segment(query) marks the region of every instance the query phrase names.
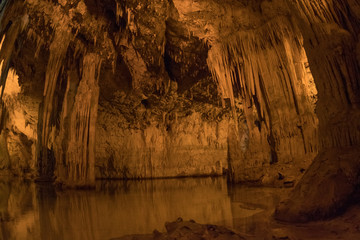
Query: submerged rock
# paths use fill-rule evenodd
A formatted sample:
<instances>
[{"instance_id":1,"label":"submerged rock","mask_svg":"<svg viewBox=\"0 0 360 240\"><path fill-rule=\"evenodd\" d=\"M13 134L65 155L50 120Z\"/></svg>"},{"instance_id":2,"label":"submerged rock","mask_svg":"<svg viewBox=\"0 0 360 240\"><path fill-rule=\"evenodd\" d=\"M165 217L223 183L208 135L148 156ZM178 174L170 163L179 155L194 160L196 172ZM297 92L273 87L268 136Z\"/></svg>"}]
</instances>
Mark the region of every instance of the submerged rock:
<instances>
[{"instance_id":1,"label":"submerged rock","mask_svg":"<svg viewBox=\"0 0 360 240\"><path fill-rule=\"evenodd\" d=\"M199 224L192 220L188 221L183 221L180 217L176 221L165 224L167 232L161 234L158 230L154 230L153 234L141 235L130 235L118 238L111 239L113 240L175 240L173 239L182 240L210 240L214 239L223 240L245 240L246 238L224 227L214 225L206 224Z\"/></svg>"}]
</instances>

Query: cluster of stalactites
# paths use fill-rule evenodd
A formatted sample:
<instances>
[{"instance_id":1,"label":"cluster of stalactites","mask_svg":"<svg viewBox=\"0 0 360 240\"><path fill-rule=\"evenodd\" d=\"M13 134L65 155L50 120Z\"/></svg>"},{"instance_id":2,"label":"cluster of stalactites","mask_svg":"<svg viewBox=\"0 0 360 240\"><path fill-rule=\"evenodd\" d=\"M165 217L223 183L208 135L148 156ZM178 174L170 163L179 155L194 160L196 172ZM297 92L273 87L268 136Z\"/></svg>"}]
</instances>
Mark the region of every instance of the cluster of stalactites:
<instances>
[{"instance_id":1,"label":"cluster of stalactites","mask_svg":"<svg viewBox=\"0 0 360 240\"><path fill-rule=\"evenodd\" d=\"M234 105L234 93L238 93L244 101L245 113L250 132L254 133L266 128L266 132L276 143L275 149L280 148L280 140L291 138L295 136L302 138L304 153L317 152L317 120L310 97L316 97L316 88L310 71L307 67L308 61L303 45L303 39L301 33L287 17L277 17L257 29L248 31L241 31L223 39L212 46L209 52L207 63L215 79L224 98L230 98ZM254 119L259 127L254 127ZM260 127L263 123L265 128Z\"/></svg>"},{"instance_id":2,"label":"cluster of stalactites","mask_svg":"<svg viewBox=\"0 0 360 240\"><path fill-rule=\"evenodd\" d=\"M313 67L313 72L317 82L319 94L319 100L317 104L317 111L320 122L319 132L320 136L320 148L328 148L359 145L360 141L360 136L356 130L359 128L359 121L353 121L359 117L357 111L360 101L360 83L359 78L360 72L360 68L355 49L359 47L360 19L360 2L356 0L340 1L331 0L305 1L297 0L292 2L292 8L297 9L305 23L300 26L306 37L307 41L305 46L308 53L309 59Z\"/></svg>"},{"instance_id":3,"label":"cluster of stalactites","mask_svg":"<svg viewBox=\"0 0 360 240\"><path fill-rule=\"evenodd\" d=\"M294 8L299 9L300 16L308 23L301 26L306 34L310 42L308 48L314 67L316 65L319 82L324 82L324 86L319 93L324 95L323 99L331 102L331 104L327 103L323 105L337 105L340 104L345 106L360 102L360 97L358 93L360 89L360 83L358 79L359 69L354 50L358 41L360 29L360 2L355 0L343 1L336 1L332 0L328 1L323 0L313 1L302 1L298 0L292 2ZM324 108L326 112L331 113L337 110ZM328 93L333 99L327 97Z\"/></svg>"},{"instance_id":4,"label":"cluster of stalactites","mask_svg":"<svg viewBox=\"0 0 360 240\"><path fill-rule=\"evenodd\" d=\"M306 24L313 27L314 23L333 23L337 24L341 26L346 26L350 32L355 33L356 31L355 27L360 28L354 25L358 24L351 19L349 15L356 14L355 11L360 9L360 3L356 0L343 1L329 0L306 1L300 0L296 0L294 1L288 1L300 16L299 17L304 21L306 21ZM314 32L320 36L323 33L321 32Z\"/></svg>"},{"instance_id":5,"label":"cluster of stalactites","mask_svg":"<svg viewBox=\"0 0 360 240\"><path fill-rule=\"evenodd\" d=\"M298 107L297 101L292 84L302 73L297 70L298 66L304 68L302 60L303 56L302 38L300 33L292 28L292 24L282 17L266 24L259 29L250 31L239 32L227 38L221 42L214 44L209 52L207 63L213 75L218 82L219 90L225 98L230 98L232 103L234 103L234 90L239 92L246 101L251 105L255 96L261 107L259 115L269 124L271 119L270 100L271 96L268 96L274 87L281 89L288 105Z\"/></svg>"},{"instance_id":6,"label":"cluster of stalactites","mask_svg":"<svg viewBox=\"0 0 360 240\"><path fill-rule=\"evenodd\" d=\"M40 154L40 176L56 174L57 181L70 186L84 186L93 185L95 178L95 173L94 169L95 165L95 124L97 115L98 99L99 92L98 79L101 63L101 59L98 54L88 53L75 41L76 46L72 58L81 60L80 71L82 74L80 77L71 73L71 67L67 66L65 61L69 50L70 43L74 41L74 37L66 26L57 26L49 49L50 51L45 77L44 94L41 121L41 129ZM60 85L60 74L64 74L68 76L67 87L64 94L64 98L58 99L56 92ZM49 149L53 150L56 161L55 166L49 154ZM53 122L54 111L61 112L60 118ZM62 102L61 109L56 109L58 100Z\"/></svg>"},{"instance_id":7,"label":"cluster of stalactites","mask_svg":"<svg viewBox=\"0 0 360 240\"><path fill-rule=\"evenodd\" d=\"M64 99L60 99L56 92L59 88L61 76L67 70L66 59L70 43L74 41L74 37L68 24L57 24L53 23L53 35L49 49L49 57L46 68L42 107L39 110L39 125L37 155L38 176L45 179L53 177L54 171L59 180L70 185L92 185L95 179L94 167L95 163L95 127L99 91L98 78L102 59L96 54L89 54L84 52L81 46L76 45L74 58L82 56L82 75L79 82L74 84L73 80L69 80ZM26 36L37 43L37 50L34 57L37 57L41 47L44 43L40 37L31 29L27 29L29 18L24 9L24 4L20 1L1 1L0 6L0 33L2 46L0 52L1 70L0 87L2 96L10 66L11 59L14 52L15 41L19 41L19 34L26 30ZM63 111L61 119L54 119L54 111ZM77 93L72 99L68 99L69 91ZM63 101L62 109L57 109L58 101ZM5 116L1 109L0 116ZM62 142L56 146L56 141ZM5 109L1 101L2 109Z\"/></svg>"}]
</instances>

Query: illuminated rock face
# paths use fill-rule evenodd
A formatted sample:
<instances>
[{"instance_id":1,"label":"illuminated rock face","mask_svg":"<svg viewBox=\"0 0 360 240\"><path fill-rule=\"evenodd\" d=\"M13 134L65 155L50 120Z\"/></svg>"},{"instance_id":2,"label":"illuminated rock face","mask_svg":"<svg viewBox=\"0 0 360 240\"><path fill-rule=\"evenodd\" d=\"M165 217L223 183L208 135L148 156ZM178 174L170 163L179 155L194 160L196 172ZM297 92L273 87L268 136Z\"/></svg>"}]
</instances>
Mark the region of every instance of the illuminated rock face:
<instances>
[{"instance_id":1,"label":"illuminated rock face","mask_svg":"<svg viewBox=\"0 0 360 240\"><path fill-rule=\"evenodd\" d=\"M22 90L15 101L4 95L1 114L0 167L4 169L21 168L44 179L55 179L68 185L92 185L96 178L143 178L222 174L223 168L229 170L230 181L280 185L298 180L305 169L309 169L295 189L292 196L303 200L278 209L278 218L286 220L307 220L313 217L298 218L301 204L316 185L310 184L317 176L332 182L326 166L335 166L339 159L347 166L339 169L357 168L345 153L358 159L356 149L359 144L359 29L359 4L354 0L344 1L251 1L179 0L131 1L97 0L52 1L2 1L1 32L4 38L0 54L3 66L0 85L4 88L9 68L15 69ZM312 211L322 208L320 216L330 216L329 207L311 205ZM333 197L335 204L349 200L350 190L342 193L340 198ZM338 189L347 178L356 183L349 172L333 189ZM20 156L15 149L23 147L27 150ZM320 192L307 199L314 203ZM315 175L317 165L325 173ZM40 103L38 115L32 110ZM327 152L340 153L332 158ZM24 109L19 116L15 109ZM329 164L320 163L326 158ZM285 217L288 210L291 217Z\"/></svg>"},{"instance_id":2,"label":"illuminated rock face","mask_svg":"<svg viewBox=\"0 0 360 240\"><path fill-rule=\"evenodd\" d=\"M191 32L208 43L209 47L207 64L223 98L229 98L232 105L235 106L235 99L240 97L244 114L246 118L246 124L241 123L229 138L229 161L231 165L232 180L236 182L249 181L267 184L283 183L278 179L281 175L285 177L285 181L294 181L300 174L300 169L306 169L318 152L317 119L314 113L314 100L316 101L316 90L312 76L308 68L308 61L303 46L303 37L293 18L288 17L289 7L276 1L255 1L251 3L227 1L223 2L209 1L190 1L174 1L174 5L178 13L178 20L188 27Z\"/></svg>"},{"instance_id":3,"label":"illuminated rock face","mask_svg":"<svg viewBox=\"0 0 360 240\"><path fill-rule=\"evenodd\" d=\"M233 124L229 117L221 113L222 109L209 105L201 105L203 113L179 108L163 115L164 119L159 119L155 113L141 105L135 108L134 114L138 114L140 119L146 123L140 122L136 118L134 123L128 122L119 110L101 108L99 112L97 131L96 164L96 176L102 178L144 178L219 175L223 175L223 168L227 169L228 146L227 139L229 129ZM126 139L126 141L119 141L119 139ZM204 111L206 106L208 110Z\"/></svg>"},{"instance_id":4,"label":"illuminated rock face","mask_svg":"<svg viewBox=\"0 0 360 240\"><path fill-rule=\"evenodd\" d=\"M9 21L20 23L14 25L14 32L4 31L4 46L18 48L13 54L9 49L1 57L10 62L17 71L22 91L19 95L33 100L35 105L39 104L38 113L29 124L34 131L31 135L19 129L31 142L26 160L29 164L26 175L35 175L41 180L54 180L69 186L84 186L93 185L95 178L145 178L210 175L221 175L228 167L228 132L235 123L230 112L230 106L223 108L220 96L206 64L208 48L198 37L188 37L187 28L179 28L177 20L167 23L170 6L166 1L152 1L148 8L138 5L137 1L115 2L78 1L53 3L40 1L26 1L26 6L17 1L9 5L2 22L4 30ZM2 165L13 172L17 168L11 152L16 152L16 148L11 147L12 142L21 147L20 140L11 138L4 133L2 137ZM13 106L4 100L3 116L8 116L3 128L13 134L12 114ZM24 111L31 106L25 103Z\"/></svg>"}]
</instances>

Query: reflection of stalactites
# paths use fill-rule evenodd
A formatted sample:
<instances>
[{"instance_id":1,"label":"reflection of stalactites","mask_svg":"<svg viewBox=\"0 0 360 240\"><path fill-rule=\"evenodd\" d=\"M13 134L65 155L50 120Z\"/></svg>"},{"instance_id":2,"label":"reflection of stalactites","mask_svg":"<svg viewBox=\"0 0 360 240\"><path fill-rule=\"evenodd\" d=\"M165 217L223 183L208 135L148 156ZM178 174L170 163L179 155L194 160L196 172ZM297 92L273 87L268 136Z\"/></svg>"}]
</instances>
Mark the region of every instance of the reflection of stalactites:
<instances>
[{"instance_id":1,"label":"reflection of stalactites","mask_svg":"<svg viewBox=\"0 0 360 240\"><path fill-rule=\"evenodd\" d=\"M95 176L94 168L95 164L95 124L97 116L98 100L99 92L98 79L101 63L100 57L95 54L89 54L84 57L83 62L82 74L80 82L76 89L76 93L74 96L74 79L69 78L64 100L63 109L60 121L60 132L58 141L62 142L57 148L56 153L57 159L63 159L57 163L57 171L58 181L62 182L68 185L88 186L94 184ZM62 148L65 143L66 148Z\"/></svg>"},{"instance_id":2,"label":"reflection of stalactites","mask_svg":"<svg viewBox=\"0 0 360 240\"><path fill-rule=\"evenodd\" d=\"M58 79L59 74L64 61L71 38L70 32L65 28L59 28L55 30L55 34L50 47L50 54L45 77L44 97L42 105L42 110L40 113L39 119L40 119L38 128L42 130L39 133L39 139L38 143L40 147L38 150L39 161L38 163L39 167L39 171L40 177L51 177L53 174L53 164L54 159L49 156L49 150L53 146L49 146L53 143L48 141L52 130L52 125L56 124L51 121L51 117L53 113L54 97L55 89L57 85Z\"/></svg>"},{"instance_id":3,"label":"reflection of stalactites","mask_svg":"<svg viewBox=\"0 0 360 240\"><path fill-rule=\"evenodd\" d=\"M36 201L38 208L39 215L39 219L37 223L37 226L39 226L39 230L40 238L43 239L56 239L56 237L55 236L49 237L49 233L55 232L57 231L50 231L52 226L52 221L53 223L54 219L53 211L56 206L57 200L57 196L53 185L38 183L33 191L36 196Z\"/></svg>"}]
</instances>

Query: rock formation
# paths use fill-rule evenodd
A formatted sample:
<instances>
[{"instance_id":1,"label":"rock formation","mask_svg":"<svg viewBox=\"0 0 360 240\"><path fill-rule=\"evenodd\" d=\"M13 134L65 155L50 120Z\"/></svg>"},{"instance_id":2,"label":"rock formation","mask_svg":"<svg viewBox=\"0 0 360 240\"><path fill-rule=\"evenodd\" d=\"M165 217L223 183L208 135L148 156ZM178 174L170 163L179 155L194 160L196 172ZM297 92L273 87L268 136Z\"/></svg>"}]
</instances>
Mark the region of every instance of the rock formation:
<instances>
[{"instance_id":1,"label":"rock formation","mask_svg":"<svg viewBox=\"0 0 360 240\"><path fill-rule=\"evenodd\" d=\"M297 1L292 5L296 9L300 8L299 17L302 21L301 27L306 40L305 45L309 60L317 87L319 100L317 104L316 111L319 121L319 149L320 153L315 159L307 172L291 194L290 199L278 207L276 214L277 219L292 221L306 221L328 217L342 211L350 201L355 201L354 197L359 181L358 175L359 163L359 123L358 119L359 113L359 63L357 59L355 50L359 41L358 37L359 31L358 23L360 14L359 10L360 4L356 1L348 1L344 2L334 1L327 2L321 1L314 3Z\"/></svg>"},{"instance_id":2,"label":"rock formation","mask_svg":"<svg viewBox=\"0 0 360 240\"><path fill-rule=\"evenodd\" d=\"M276 216L279 220L302 221L329 216L341 209L349 202L358 184L359 109L359 27L360 5L356 0L339 1L261 0L252 1L184 0L127 1L115 0L75 0L69 1L9 0L1 2L0 25L2 44L0 55L1 63L0 168L21 175L32 175L41 180L53 180L71 186L92 186L96 178L147 178L228 174L231 181L274 185L293 184L305 174L290 196L290 200L279 207ZM21 92L6 93L12 75L17 76ZM327 203L315 201L325 195L319 189L328 186Z\"/></svg>"},{"instance_id":3,"label":"rock formation","mask_svg":"<svg viewBox=\"0 0 360 240\"><path fill-rule=\"evenodd\" d=\"M54 3L41 1L8 1L4 7L2 24L11 26L15 30L4 30L4 47L9 50L1 55L19 76L19 82L22 92L14 95L13 101L8 101L8 95L4 96L4 108L2 116L8 116L3 122L2 146L4 153L2 165L12 172L19 168L14 166L16 151L8 142L13 141L20 147L23 143L7 134L22 135L31 144L23 147L30 155L16 157L29 164L21 166L20 175L33 175L42 180L56 180L67 185L92 185L95 178L143 178L212 175L222 175L227 166L228 147L227 138L229 129L234 123L229 106L223 108L215 85L206 64L208 47L196 37L188 37L187 29L181 29L179 21L169 20L169 3L162 1L149 5L157 14L145 14L149 9L140 7L134 2L114 2L99 3L90 1L58 2ZM32 128L31 134L25 132L11 121L17 117ZM25 116L12 116L14 102L19 105ZM154 31L161 33L153 44ZM38 104L37 113L28 111ZM2 76L6 79L7 67ZM17 48L13 52L8 46Z\"/></svg>"}]
</instances>

